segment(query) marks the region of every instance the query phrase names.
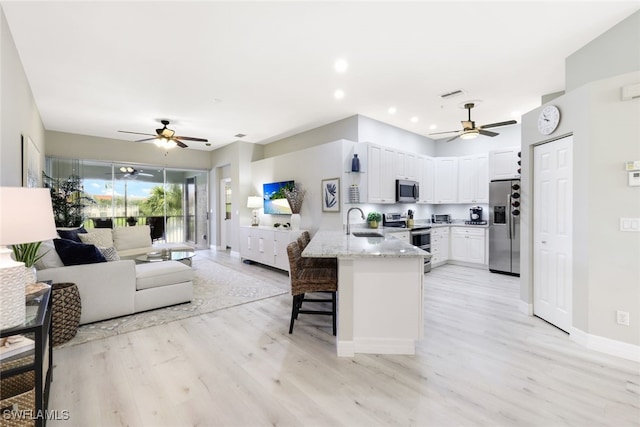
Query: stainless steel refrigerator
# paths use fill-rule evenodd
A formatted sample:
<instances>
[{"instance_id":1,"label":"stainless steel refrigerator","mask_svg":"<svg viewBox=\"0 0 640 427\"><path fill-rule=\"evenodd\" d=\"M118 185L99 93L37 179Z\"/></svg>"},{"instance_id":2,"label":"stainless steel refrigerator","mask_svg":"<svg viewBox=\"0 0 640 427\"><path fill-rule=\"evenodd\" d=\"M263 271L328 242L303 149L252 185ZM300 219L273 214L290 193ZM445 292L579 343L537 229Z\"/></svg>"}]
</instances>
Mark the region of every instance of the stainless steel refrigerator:
<instances>
[{"instance_id":1,"label":"stainless steel refrigerator","mask_svg":"<svg viewBox=\"0 0 640 427\"><path fill-rule=\"evenodd\" d=\"M520 276L520 226L521 194L520 179L509 179L507 180L496 180L490 182L489 203L489 268L491 272L501 273Z\"/></svg>"}]
</instances>

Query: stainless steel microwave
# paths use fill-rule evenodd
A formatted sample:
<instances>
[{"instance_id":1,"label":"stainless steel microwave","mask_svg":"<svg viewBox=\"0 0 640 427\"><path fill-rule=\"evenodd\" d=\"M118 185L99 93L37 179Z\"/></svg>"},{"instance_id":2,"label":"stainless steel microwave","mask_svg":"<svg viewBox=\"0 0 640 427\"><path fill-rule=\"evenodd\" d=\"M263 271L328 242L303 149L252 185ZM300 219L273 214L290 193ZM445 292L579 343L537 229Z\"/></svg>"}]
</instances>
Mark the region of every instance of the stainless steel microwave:
<instances>
[{"instance_id":1,"label":"stainless steel microwave","mask_svg":"<svg viewBox=\"0 0 640 427\"><path fill-rule=\"evenodd\" d=\"M396 180L396 202L413 203L417 202L419 199L419 184L417 181L405 180Z\"/></svg>"}]
</instances>

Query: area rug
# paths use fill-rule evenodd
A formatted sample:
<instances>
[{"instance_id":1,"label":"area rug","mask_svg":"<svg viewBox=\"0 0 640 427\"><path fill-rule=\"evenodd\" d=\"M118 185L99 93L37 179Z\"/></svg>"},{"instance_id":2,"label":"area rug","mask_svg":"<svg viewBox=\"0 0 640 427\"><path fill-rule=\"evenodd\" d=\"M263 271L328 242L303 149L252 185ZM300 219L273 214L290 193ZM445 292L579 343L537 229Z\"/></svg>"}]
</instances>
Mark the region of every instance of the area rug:
<instances>
[{"instance_id":1,"label":"area rug","mask_svg":"<svg viewBox=\"0 0 640 427\"><path fill-rule=\"evenodd\" d=\"M194 275L194 296L191 302L187 303L80 326L77 334L72 340L55 347L62 348L133 331L215 311L287 293L288 292L256 278L207 259L194 259L193 265Z\"/></svg>"}]
</instances>

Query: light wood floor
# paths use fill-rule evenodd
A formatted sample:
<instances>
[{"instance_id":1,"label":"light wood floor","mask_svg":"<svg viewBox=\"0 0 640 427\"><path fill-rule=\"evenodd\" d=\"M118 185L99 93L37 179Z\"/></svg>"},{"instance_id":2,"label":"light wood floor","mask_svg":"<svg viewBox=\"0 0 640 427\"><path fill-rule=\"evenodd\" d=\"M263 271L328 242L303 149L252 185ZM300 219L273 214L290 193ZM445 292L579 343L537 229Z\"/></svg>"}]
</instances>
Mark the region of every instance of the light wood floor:
<instances>
[{"instance_id":1,"label":"light wood floor","mask_svg":"<svg viewBox=\"0 0 640 427\"><path fill-rule=\"evenodd\" d=\"M425 276L425 338L418 344L416 356L390 356L358 355L353 358L338 358L328 318L301 315L292 335L287 334L292 297L284 295L176 322L54 351L54 377L49 408L70 411L70 422L49 422L50 426L384 426L640 426L640 364L591 351L572 342L566 334L539 319L522 315L517 309L518 279L464 267L443 265ZM198 252L198 257L208 257L288 289L286 274L255 265L246 265L224 252Z\"/></svg>"}]
</instances>

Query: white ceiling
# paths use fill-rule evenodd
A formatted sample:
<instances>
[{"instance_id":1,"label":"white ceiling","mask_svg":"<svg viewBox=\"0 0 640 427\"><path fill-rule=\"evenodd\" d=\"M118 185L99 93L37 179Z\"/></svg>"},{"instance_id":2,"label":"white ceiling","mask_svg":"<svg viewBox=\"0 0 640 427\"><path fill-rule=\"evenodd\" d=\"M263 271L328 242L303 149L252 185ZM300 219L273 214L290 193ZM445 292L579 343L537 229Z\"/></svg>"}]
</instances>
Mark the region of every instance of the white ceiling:
<instances>
[{"instance_id":1,"label":"white ceiling","mask_svg":"<svg viewBox=\"0 0 640 427\"><path fill-rule=\"evenodd\" d=\"M188 142L191 148L209 150L237 140L234 134L247 134L242 140L265 144L357 113L425 136L432 132L460 129L467 112L459 106L468 100L481 100L471 115L478 125L512 119L513 111L524 113L540 105L541 95L564 90L564 59L639 8L637 1L507 2L243 2L177 2L155 1L131 2L45 2L1 1L2 5L46 129L111 138L134 140L138 137L116 131L154 132L162 118L170 119L177 134L208 138L212 146ZM337 58L348 60L349 70L339 75L333 68ZM461 88L466 94L446 101L438 95ZM338 88L345 91L345 98L337 101L333 95ZM398 108L395 116L387 113L390 106ZM416 124L409 121L414 115L420 119Z\"/></svg>"}]
</instances>

